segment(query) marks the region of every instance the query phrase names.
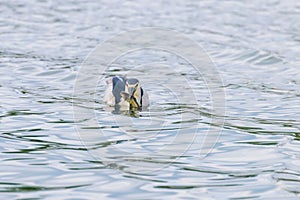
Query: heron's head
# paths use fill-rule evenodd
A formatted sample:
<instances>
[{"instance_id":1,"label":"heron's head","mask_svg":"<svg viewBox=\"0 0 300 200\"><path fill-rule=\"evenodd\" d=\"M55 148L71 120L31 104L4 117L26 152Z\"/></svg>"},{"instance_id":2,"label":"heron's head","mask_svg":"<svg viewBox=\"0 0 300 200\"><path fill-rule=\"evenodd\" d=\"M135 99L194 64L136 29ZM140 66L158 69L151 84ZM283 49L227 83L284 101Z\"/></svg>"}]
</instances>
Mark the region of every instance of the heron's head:
<instances>
[{"instance_id":1,"label":"heron's head","mask_svg":"<svg viewBox=\"0 0 300 200\"><path fill-rule=\"evenodd\" d=\"M129 78L131 79L127 79L125 85L125 92L128 93L129 97L128 98L130 106L136 108L141 108L141 98L142 100L141 92L141 88L138 80L134 78Z\"/></svg>"}]
</instances>

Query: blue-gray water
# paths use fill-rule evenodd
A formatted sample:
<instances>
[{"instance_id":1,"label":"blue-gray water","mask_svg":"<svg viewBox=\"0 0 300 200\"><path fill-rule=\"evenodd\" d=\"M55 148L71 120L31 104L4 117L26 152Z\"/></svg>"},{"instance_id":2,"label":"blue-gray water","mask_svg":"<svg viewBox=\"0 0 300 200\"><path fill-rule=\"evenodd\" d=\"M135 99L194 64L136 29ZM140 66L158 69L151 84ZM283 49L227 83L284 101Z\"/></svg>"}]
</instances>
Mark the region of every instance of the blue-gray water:
<instances>
[{"instance_id":1,"label":"blue-gray water","mask_svg":"<svg viewBox=\"0 0 300 200\"><path fill-rule=\"evenodd\" d=\"M298 199L300 191L300 36L300 3L296 1L178 1L165 2L155 1L134 2L112 1L7 1L0 2L0 135L0 199ZM114 114L102 104L101 97L103 89L100 83L97 105L88 109L93 109L107 138L96 146L110 158L109 162L105 162L86 149L77 133L78 123L73 119L73 88L80 65L95 46L121 32L143 27L160 27L178 31L195 41L205 49L217 67L223 81L226 94L226 116L223 131L215 147L205 159L199 159L199 151L192 149L178 159L170 158L143 158L143 154L170 141L178 129L196 125L204 130L209 126L211 116L206 106L210 106L209 94L203 80L194 78L192 72L173 74L162 67L160 73L166 78L175 81L181 76L189 79L196 87L196 93L200 103L199 107L178 105L171 100L172 92L161 88L149 78L144 80L152 101L149 111L144 110L139 118ZM148 52L149 54L134 54L115 63L110 72L118 74L128 71L127 66L146 62L150 63L161 57L184 72L184 64L165 55ZM148 136L135 130L147 123L149 112L152 116ZM180 113L197 113L197 118L191 121L181 121ZM144 77L148 68L142 67L132 73ZM111 117L118 117L120 127L114 126ZM126 149L130 155L120 155L117 149ZM126 120L133 120L135 127L126 127ZM82 99L75 106L84 106L86 102ZM99 131L97 127L90 127L87 132ZM153 173L145 169L160 168ZM124 129L132 134L124 137ZM157 133L150 132L161 128Z\"/></svg>"}]
</instances>

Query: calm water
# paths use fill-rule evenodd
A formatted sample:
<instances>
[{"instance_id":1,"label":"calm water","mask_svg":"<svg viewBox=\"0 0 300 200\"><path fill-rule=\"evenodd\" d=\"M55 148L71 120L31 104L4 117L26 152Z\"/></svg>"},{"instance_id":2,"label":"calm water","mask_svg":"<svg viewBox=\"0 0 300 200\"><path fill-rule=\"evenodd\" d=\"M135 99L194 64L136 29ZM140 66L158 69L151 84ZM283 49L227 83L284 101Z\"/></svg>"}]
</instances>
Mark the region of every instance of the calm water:
<instances>
[{"instance_id":1,"label":"calm water","mask_svg":"<svg viewBox=\"0 0 300 200\"><path fill-rule=\"evenodd\" d=\"M292 199L298 199L300 194L300 44L300 3L296 1L250 1L246 2L226 1L206 1L197 3L193 1L174 1L167 3L152 1L141 3L117 1L43 1L6 1L0 2L0 74L1 78L0 87L0 199L7 199ZM211 103L209 92L202 77L189 68L189 64L176 56L164 52L152 50L133 52L114 61L104 73L105 77L118 74L140 77L150 96L151 106L134 116L108 108L101 100L104 88L104 80L100 78L95 93L96 101L91 104L89 98L72 99L77 74L84 59L100 43L123 31L143 27L160 27L178 31L195 41L205 49L217 67L223 81L226 94L226 112L224 128L213 150L204 159L200 159L199 150L212 118L210 111ZM75 108L83 107L94 114L98 126L82 126L83 122L91 120L87 117L81 121L73 120L73 104ZM180 150L180 156L173 152L173 147ZM191 97L191 89L196 101L189 101ZM186 80L192 87L184 88ZM167 86L177 87L176 92ZM191 142L190 135L196 131ZM174 143L177 134L180 140ZM184 97L179 102L178 95Z\"/></svg>"}]
</instances>

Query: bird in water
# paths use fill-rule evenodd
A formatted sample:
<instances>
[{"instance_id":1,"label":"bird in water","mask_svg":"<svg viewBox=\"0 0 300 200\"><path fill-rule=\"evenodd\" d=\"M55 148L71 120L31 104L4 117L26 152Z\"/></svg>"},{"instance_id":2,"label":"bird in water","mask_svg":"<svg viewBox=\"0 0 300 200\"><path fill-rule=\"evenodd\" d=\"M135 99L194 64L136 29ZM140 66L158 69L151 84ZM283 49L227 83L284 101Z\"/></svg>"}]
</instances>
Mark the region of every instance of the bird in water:
<instances>
[{"instance_id":1,"label":"bird in water","mask_svg":"<svg viewBox=\"0 0 300 200\"><path fill-rule=\"evenodd\" d=\"M149 104L149 99L148 95L145 90L141 87L139 80L135 78L128 78L116 76L110 78L106 80L107 87L104 94L104 102L109 105L112 106L119 106L122 108L133 110L137 110L141 111L143 107L147 107Z\"/></svg>"}]
</instances>

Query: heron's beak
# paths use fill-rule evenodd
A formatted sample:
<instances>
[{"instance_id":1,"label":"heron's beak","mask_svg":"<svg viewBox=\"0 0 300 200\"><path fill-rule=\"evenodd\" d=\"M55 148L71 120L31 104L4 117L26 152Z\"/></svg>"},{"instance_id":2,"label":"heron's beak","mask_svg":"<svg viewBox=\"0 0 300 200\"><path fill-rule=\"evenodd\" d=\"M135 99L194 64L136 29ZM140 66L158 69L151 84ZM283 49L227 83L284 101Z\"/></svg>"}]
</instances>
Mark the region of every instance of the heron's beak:
<instances>
[{"instance_id":1,"label":"heron's beak","mask_svg":"<svg viewBox=\"0 0 300 200\"><path fill-rule=\"evenodd\" d=\"M129 87L128 89L129 95L129 99L132 99L134 97L135 89L134 87Z\"/></svg>"}]
</instances>

